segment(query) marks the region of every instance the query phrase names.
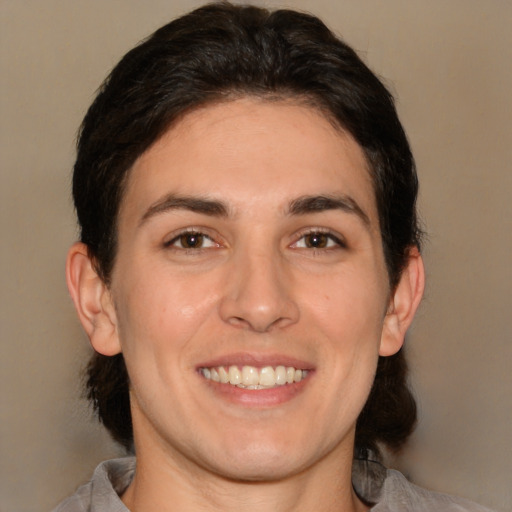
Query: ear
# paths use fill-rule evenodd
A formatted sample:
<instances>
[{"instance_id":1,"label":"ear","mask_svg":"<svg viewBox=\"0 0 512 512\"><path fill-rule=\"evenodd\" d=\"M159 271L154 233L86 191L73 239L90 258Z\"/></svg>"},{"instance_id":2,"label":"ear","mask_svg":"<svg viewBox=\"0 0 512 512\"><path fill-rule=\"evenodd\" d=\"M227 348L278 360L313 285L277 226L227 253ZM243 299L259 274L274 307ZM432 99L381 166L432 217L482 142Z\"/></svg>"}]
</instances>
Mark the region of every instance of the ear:
<instances>
[{"instance_id":1,"label":"ear","mask_svg":"<svg viewBox=\"0 0 512 512\"><path fill-rule=\"evenodd\" d=\"M423 261L417 247L410 248L407 266L403 271L398 284L391 297L384 323L380 346L379 355L384 356L389 356L395 354L402 347L405 337L406 332L412 322L413 318L422 298L425 284L425 275Z\"/></svg>"},{"instance_id":2,"label":"ear","mask_svg":"<svg viewBox=\"0 0 512 512\"><path fill-rule=\"evenodd\" d=\"M87 334L94 349L104 355L111 356L121 352L117 329L117 322L115 310L109 289L97 273L89 255L87 247L84 243L75 243L69 250L66 262L66 277L68 288L83 327Z\"/></svg>"}]
</instances>

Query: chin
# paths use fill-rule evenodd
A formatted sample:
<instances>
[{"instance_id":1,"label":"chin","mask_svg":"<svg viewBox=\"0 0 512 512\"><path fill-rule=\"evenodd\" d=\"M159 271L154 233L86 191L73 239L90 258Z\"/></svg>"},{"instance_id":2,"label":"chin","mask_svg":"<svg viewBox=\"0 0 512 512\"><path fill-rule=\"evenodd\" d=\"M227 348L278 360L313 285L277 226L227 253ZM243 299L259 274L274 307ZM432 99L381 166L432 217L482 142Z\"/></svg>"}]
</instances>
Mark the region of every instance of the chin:
<instances>
[{"instance_id":1,"label":"chin","mask_svg":"<svg viewBox=\"0 0 512 512\"><path fill-rule=\"evenodd\" d=\"M279 442L259 439L257 442L253 439L225 446L209 454L210 468L213 472L231 480L253 482L273 481L282 480L299 473L314 462L314 457L300 448L305 443L290 443L285 441Z\"/></svg>"},{"instance_id":2,"label":"chin","mask_svg":"<svg viewBox=\"0 0 512 512\"><path fill-rule=\"evenodd\" d=\"M218 466L214 471L225 478L236 481L247 482L270 482L283 480L296 474L301 472L307 465L297 460L292 460L284 454L276 455L264 458L261 453L257 453L254 457L247 456L244 461L238 457L236 463L231 462L222 466Z\"/></svg>"}]
</instances>

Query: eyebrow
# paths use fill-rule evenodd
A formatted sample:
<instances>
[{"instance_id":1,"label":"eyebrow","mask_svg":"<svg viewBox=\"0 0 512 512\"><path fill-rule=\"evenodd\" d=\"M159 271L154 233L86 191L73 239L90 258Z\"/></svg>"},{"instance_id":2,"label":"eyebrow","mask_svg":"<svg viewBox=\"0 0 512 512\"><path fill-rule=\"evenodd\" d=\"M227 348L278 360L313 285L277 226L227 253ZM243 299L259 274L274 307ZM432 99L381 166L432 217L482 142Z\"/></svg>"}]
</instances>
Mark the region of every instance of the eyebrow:
<instances>
[{"instance_id":1,"label":"eyebrow","mask_svg":"<svg viewBox=\"0 0 512 512\"><path fill-rule=\"evenodd\" d=\"M218 217L224 217L228 216L228 208L223 202L206 198L194 196L185 196L169 194L151 205L146 211L139 222L140 225L144 224L147 220L157 215L173 210L186 210L206 215Z\"/></svg>"},{"instance_id":2,"label":"eyebrow","mask_svg":"<svg viewBox=\"0 0 512 512\"><path fill-rule=\"evenodd\" d=\"M221 201L195 196L185 196L173 194L169 194L154 203L149 207L141 218L139 225L141 225L151 218L159 214L174 210L184 210L215 217L225 217L229 216L228 207ZM355 200L349 196L343 195L314 195L310 196L302 196L293 200L289 203L287 214L297 216L332 210L341 210L348 213L354 214L361 219L366 226L370 226L370 220L368 216Z\"/></svg>"},{"instance_id":3,"label":"eyebrow","mask_svg":"<svg viewBox=\"0 0 512 512\"><path fill-rule=\"evenodd\" d=\"M315 195L313 196L302 196L292 201L289 205L288 211L290 215L301 215L332 210L341 210L348 213L353 214L360 218L367 227L371 226L369 217L354 199L346 195Z\"/></svg>"}]
</instances>

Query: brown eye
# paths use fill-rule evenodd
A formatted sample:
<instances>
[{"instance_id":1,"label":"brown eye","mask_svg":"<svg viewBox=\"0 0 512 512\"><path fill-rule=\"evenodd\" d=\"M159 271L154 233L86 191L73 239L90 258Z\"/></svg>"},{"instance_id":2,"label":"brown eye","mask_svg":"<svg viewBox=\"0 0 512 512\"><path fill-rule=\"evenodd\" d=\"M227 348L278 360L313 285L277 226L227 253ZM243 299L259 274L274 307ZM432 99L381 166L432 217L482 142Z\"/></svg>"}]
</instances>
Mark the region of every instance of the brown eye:
<instances>
[{"instance_id":1,"label":"brown eye","mask_svg":"<svg viewBox=\"0 0 512 512\"><path fill-rule=\"evenodd\" d=\"M296 249L307 249L320 250L324 249L326 250L340 248L346 248L346 245L344 241L330 232L316 231L311 231L304 234L291 246Z\"/></svg>"},{"instance_id":2,"label":"brown eye","mask_svg":"<svg viewBox=\"0 0 512 512\"><path fill-rule=\"evenodd\" d=\"M185 233L179 236L179 243L182 248L189 249L202 248L204 240L204 235L197 233Z\"/></svg>"},{"instance_id":3,"label":"brown eye","mask_svg":"<svg viewBox=\"0 0 512 512\"><path fill-rule=\"evenodd\" d=\"M304 240L306 247L311 248L315 248L319 249L327 247L329 240L329 236L324 233L309 233L311 234L305 235Z\"/></svg>"},{"instance_id":4,"label":"brown eye","mask_svg":"<svg viewBox=\"0 0 512 512\"><path fill-rule=\"evenodd\" d=\"M201 232L192 230L183 232L168 242L163 245L167 248L170 248L178 250L196 250L213 248L220 246L214 240L207 235Z\"/></svg>"}]
</instances>

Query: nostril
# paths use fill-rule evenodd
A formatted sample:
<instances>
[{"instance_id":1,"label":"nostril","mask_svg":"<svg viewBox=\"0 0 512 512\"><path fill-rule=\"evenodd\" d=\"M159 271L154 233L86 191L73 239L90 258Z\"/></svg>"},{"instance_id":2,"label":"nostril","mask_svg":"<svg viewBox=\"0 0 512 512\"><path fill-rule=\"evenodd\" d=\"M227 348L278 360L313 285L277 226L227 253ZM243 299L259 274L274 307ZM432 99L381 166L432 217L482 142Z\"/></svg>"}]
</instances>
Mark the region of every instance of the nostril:
<instances>
[{"instance_id":1,"label":"nostril","mask_svg":"<svg viewBox=\"0 0 512 512\"><path fill-rule=\"evenodd\" d=\"M248 322L241 317L233 316L234 317L230 317L228 321L231 325L235 326L244 327L248 326Z\"/></svg>"},{"instance_id":2,"label":"nostril","mask_svg":"<svg viewBox=\"0 0 512 512\"><path fill-rule=\"evenodd\" d=\"M259 332L266 332L270 329L284 328L298 320L298 305L294 301L286 282L280 282L274 272L262 276L261 270L257 273L253 271L241 274L238 279L230 281L231 286L227 287L225 294L221 299L219 305L219 313L222 320L233 327Z\"/></svg>"}]
</instances>

